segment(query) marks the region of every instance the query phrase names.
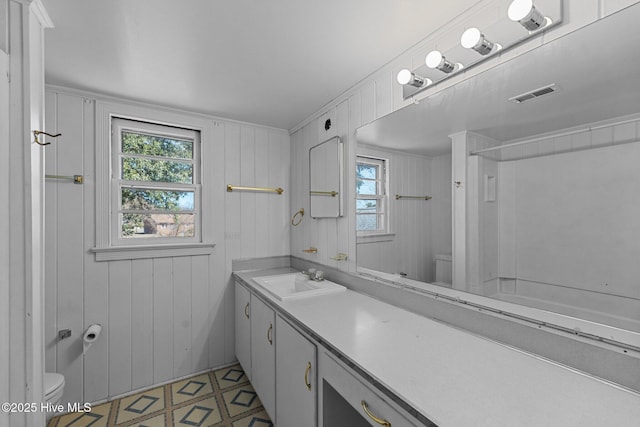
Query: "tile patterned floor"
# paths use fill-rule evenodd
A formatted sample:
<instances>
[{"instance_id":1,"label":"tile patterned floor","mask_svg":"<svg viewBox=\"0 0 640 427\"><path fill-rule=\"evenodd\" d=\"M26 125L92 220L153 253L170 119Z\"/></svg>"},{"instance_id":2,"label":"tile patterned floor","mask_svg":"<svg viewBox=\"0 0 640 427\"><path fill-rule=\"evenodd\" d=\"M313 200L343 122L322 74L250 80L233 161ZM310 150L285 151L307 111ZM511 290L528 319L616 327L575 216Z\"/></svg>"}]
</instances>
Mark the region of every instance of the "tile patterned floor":
<instances>
[{"instance_id":1,"label":"tile patterned floor","mask_svg":"<svg viewBox=\"0 0 640 427\"><path fill-rule=\"evenodd\" d=\"M90 413L71 413L55 417L48 423L48 427L200 427L274 427L269 417L239 364L202 374L99 405L93 407Z\"/></svg>"}]
</instances>

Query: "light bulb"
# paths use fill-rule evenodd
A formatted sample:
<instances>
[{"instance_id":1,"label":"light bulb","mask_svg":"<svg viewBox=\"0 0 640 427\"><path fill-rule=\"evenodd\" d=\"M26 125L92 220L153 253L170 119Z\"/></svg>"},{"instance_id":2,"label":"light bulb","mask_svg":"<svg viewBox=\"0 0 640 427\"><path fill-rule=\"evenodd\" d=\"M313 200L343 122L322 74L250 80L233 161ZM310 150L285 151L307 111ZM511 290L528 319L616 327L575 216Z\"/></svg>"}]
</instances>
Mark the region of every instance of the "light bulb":
<instances>
[{"instance_id":1,"label":"light bulb","mask_svg":"<svg viewBox=\"0 0 640 427\"><path fill-rule=\"evenodd\" d=\"M508 9L508 17L513 21L517 21L526 29L531 32L535 31L547 25L550 20L546 19L539 10L536 9L532 0L514 0L510 5Z\"/></svg>"},{"instance_id":2,"label":"light bulb","mask_svg":"<svg viewBox=\"0 0 640 427\"><path fill-rule=\"evenodd\" d=\"M487 55L492 51L494 47L494 43L486 39L484 35L476 28L468 28L463 34L461 38L461 45L466 48L475 50L482 55Z\"/></svg>"},{"instance_id":3,"label":"light bulb","mask_svg":"<svg viewBox=\"0 0 640 427\"><path fill-rule=\"evenodd\" d=\"M444 57L439 51L435 50L429 53L426 57L425 61L426 65L430 68L437 68L440 64Z\"/></svg>"},{"instance_id":4,"label":"light bulb","mask_svg":"<svg viewBox=\"0 0 640 427\"><path fill-rule=\"evenodd\" d=\"M411 71L407 69L404 69L397 73L397 80L399 84L404 85L408 84L411 80L412 79L412 75Z\"/></svg>"},{"instance_id":5,"label":"light bulb","mask_svg":"<svg viewBox=\"0 0 640 427\"><path fill-rule=\"evenodd\" d=\"M473 48L481 39L483 37L479 29L475 28L468 28L463 34L461 38L461 45L466 48L469 49Z\"/></svg>"},{"instance_id":6,"label":"light bulb","mask_svg":"<svg viewBox=\"0 0 640 427\"><path fill-rule=\"evenodd\" d=\"M456 65L449 61L448 61L438 50L431 51L426 57L425 60L427 67L437 69L445 73L450 73L454 71L456 67Z\"/></svg>"},{"instance_id":7,"label":"light bulb","mask_svg":"<svg viewBox=\"0 0 640 427\"><path fill-rule=\"evenodd\" d=\"M531 11L533 7L533 0L513 0L508 9L508 17L513 21L519 21L527 16Z\"/></svg>"},{"instance_id":8,"label":"light bulb","mask_svg":"<svg viewBox=\"0 0 640 427\"><path fill-rule=\"evenodd\" d=\"M416 87L428 86L428 85L432 84L432 80L418 76L409 70L407 69L402 69L397 75L397 81L402 85L410 85Z\"/></svg>"}]
</instances>

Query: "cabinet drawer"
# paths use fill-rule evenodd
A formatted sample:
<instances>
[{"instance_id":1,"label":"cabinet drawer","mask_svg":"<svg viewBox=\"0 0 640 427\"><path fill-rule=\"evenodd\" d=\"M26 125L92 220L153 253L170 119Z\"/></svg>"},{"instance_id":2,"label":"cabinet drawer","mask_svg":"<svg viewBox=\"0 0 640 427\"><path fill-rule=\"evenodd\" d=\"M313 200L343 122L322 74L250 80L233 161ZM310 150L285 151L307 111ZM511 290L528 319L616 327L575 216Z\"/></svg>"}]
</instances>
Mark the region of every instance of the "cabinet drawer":
<instances>
[{"instance_id":1,"label":"cabinet drawer","mask_svg":"<svg viewBox=\"0 0 640 427\"><path fill-rule=\"evenodd\" d=\"M319 371L321 376L322 398L322 420L321 427L358 426L416 427L420 425L417 420L411 422L410 415L401 413L401 409L395 408L388 398L375 391L366 384L363 379L327 353L322 351L319 358ZM352 409L346 410L341 406L345 401Z\"/></svg>"}]
</instances>

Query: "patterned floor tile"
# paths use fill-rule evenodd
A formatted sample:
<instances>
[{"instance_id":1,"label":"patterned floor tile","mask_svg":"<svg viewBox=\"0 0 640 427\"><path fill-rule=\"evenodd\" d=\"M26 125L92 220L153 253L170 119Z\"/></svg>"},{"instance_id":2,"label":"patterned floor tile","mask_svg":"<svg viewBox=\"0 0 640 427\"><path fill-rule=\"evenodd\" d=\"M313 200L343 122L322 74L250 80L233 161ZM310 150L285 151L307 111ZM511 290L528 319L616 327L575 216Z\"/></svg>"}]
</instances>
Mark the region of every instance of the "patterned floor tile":
<instances>
[{"instance_id":1,"label":"patterned floor tile","mask_svg":"<svg viewBox=\"0 0 640 427\"><path fill-rule=\"evenodd\" d=\"M255 391L251 385L247 384L245 386L225 392L222 395L229 416L234 417L246 412L254 409L262 405Z\"/></svg>"},{"instance_id":2,"label":"patterned floor tile","mask_svg":"<svg viewBox=\"0 0 640 427\"><path fill-rule=\"evenodd\" d=\"M52 418L48 427L238 427L274 427L240 365L231 366L195 376L99 405L93 406L90 413L72 413Z\"/></svg>"},{"instance_id":3,"label":"patterned floor tile","mask_svg":"<svg viewBox=\"0 0 640 427\"><path fill-rule=\"evenodd\" d=\"M116 424L121 424L143 416L151 414L165 408L164 387L160 387L120 399L116 419Z\"/></svg>"},{"instance_id":4,"label":"patterned floor tile","mask_svg":"<svg viewBox=\"0 0 640 427\"><path fill-rule=\"evenodd\" d=\"M239 364L232 366L214 371L214 376L220 390L224 390L230 387L236 386L248 383L249 381L246 375Z\"/></svg>"},{"instance_id":5,"label":"patterned floor tile","mask_svg":"<svg viewBox=\"0 0 640 427\"><path fill-rule=\"evenodd\" d=\"M92 407L91 412L79 413L70 413L59 417L56 427L106 427L108 424L110 411L112 406L111 402L110 402ZM50 423L53 424L54 420Z\"/></svg>"},{"instance_id":6,"label":"patterned floor tile","mask_svg":"<svg viewBox=\"0 0 640 427\"><path fill-rule=\"evenodd\" d=\"M198 427L210 426L222 422L222 417L216 401L215 397L211 397L180 408L173 411L173 427L180 427L195 426Z\"/></svg>"},{"instance_id":7,"label":"patterned floor tile","mask_svg":"<svg viewBox=\"0 0 640 427\"><path fill-rule=\"evenodd\" d=\"M263 411L257 413L246 417L234 422L231 427L273 427L273 424L270 419L267 413L263 409Z\"/></svg>"},{"instance_id":8,"label":"patterned floor tile","mask_svg":"<svg viewBox=\"0 0 640 427\"><path fill-rule=\"evenodd\" d=\"M162 414L155 417L140 422L136 422L127 426L128 427L166 427L167 425L166 418L166 414Z\"/></svg>"},{"instance_id":9,"label":"patterned floor tile","mask_svg":"<svg viewBox=\"0 0 640 427\"><path fill-rule=\"evenodd\" d=\"M175 405L213 393L213 387L211 383L211 380L208 374L202 374L195 377L193 377L171 384L171 393L173 406Z\"/></svg>"}]
</instances>

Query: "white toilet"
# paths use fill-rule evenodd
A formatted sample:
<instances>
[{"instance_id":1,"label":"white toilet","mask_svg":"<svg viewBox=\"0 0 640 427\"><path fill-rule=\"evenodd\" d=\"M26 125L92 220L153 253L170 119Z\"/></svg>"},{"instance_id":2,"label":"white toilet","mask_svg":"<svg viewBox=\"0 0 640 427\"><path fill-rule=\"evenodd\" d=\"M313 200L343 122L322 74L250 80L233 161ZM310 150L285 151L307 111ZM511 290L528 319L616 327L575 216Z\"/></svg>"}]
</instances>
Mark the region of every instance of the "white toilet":
<instances>
[{"instance_id":1,"label":"white toilet","mask_svg":"<svg viewBox=\"0 0 640 427\"><path fill-rule=\"evenodd\" d=\"M435 268L435 279L434 284L448 287L452 287L452 254L436 254L434 258Z\"/></svg>"},{"instance_id":2,"label":"white toilet","mask_svg":"<svg viewBox=\"0 0 640 427\"><path fill-rule=\"evenodd\" d=\"M50 373L46 372L44 375L44 380L45 400L49 408L56 406L59 404L62 398L65 384L65 380L63 375L56 373ZM49 411L46 416L47 421L57 414L52 411Z\"/></svg>"}]
</instances>

